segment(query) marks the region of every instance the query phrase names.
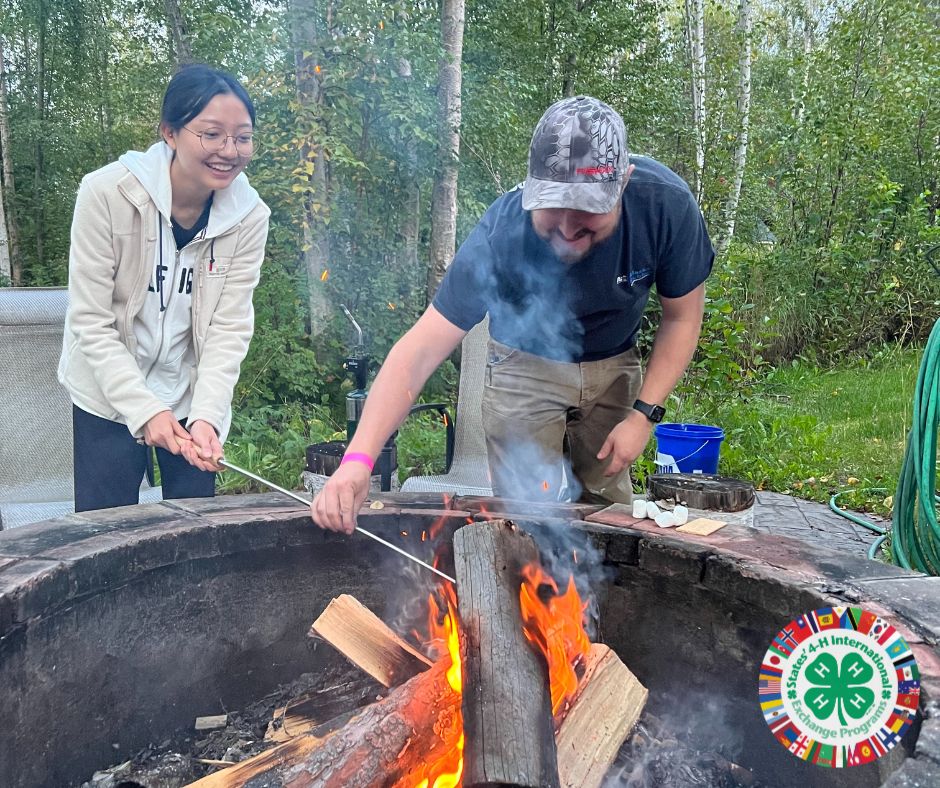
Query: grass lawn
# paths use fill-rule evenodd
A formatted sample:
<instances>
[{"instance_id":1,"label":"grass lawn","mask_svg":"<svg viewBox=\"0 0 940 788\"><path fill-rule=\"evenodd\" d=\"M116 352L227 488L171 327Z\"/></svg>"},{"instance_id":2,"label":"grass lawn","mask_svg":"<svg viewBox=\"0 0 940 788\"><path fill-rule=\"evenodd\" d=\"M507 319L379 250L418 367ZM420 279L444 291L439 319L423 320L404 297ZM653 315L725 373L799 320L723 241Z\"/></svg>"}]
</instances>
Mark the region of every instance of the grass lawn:
<instances>
[{"instance_id":1,"label":"grass lawn","mask_svg":"<svg viewBox=\"0 0 940 788\"><path fill-rule=\"evenodd\" d=\"M922 350L890 348L865 361L852 360L835 368L822 369L802 362L774 369L753 385L746 397L726 400L716 404L696 403L692 395L679 404L677 421L699 422L721 426L727 432L720 459L720 474L751 480L758 488L790 493L825 502L833 492L870 487L886 488L886 493L844 496L839 502L853 508L872 508L883 514L888 511L896 486L912 416L912 402ZM648 450L644 463L651 465L653 450Z\"/></svg>"}]
</instances>

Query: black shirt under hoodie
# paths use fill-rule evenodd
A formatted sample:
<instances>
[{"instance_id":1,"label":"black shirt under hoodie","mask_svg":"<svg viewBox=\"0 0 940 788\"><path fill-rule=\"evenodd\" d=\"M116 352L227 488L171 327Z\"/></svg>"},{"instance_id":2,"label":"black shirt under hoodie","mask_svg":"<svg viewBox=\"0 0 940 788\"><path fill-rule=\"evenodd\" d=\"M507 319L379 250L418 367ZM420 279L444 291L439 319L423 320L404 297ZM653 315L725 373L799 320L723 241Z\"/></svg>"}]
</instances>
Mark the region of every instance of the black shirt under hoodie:
<instances>
[{"instance_id":1,"label":"black shirt under hoodie","mask_svg":"<svg viewBox=\"0 0 940 788\"><path fill-rule=\"evenodd\" d=\"M177 249L182 249L207 227L214 194L210 194L208 199L202 212L191 228L185 228L179 224L176 219L171 216L171 223L174 237Z\"/></svg>"}]
</instances>

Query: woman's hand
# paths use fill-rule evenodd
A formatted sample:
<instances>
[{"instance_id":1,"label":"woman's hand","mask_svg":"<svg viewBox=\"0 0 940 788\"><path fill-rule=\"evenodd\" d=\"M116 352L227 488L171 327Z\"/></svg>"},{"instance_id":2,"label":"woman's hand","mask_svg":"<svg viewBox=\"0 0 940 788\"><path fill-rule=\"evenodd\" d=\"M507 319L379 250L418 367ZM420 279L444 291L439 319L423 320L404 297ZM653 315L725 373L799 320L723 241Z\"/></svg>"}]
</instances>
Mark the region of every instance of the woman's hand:
<instances>
[{"instance_id":1,"label":"woman's hand","mask_svg":"<svg viewBox=\"0 0 940 788\"><path fill-rule=\"evenodd\" d=\"M146 422L143 429L144 441L148 446L158 446L175 455L179 454L190 447L192 443L192 437L173 415L169 409L158 413Z\"/></svg>"},{"instance_id":2,"label":"woman's hand","mask_svg":"<svg viewBox=\"0 0 940 788\"><path fill-rule=\"evenodd\" d=\"M221 471L222 467L216 462L223 457L223 450L214 427L204 420L197 420L189 424L189 433L192 437L189 455L185 448L182 453L188 462L201 470L213 472Z\"/></svg>"}]
</instances>

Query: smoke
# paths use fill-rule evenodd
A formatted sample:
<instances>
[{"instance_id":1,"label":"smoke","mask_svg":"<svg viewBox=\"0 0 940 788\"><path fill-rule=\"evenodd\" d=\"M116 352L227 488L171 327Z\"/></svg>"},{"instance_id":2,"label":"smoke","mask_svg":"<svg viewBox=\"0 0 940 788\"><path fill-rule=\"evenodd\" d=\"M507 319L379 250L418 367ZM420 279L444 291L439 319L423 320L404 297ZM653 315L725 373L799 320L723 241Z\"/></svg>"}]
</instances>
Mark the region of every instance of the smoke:
<instances>
[{"instance_id":1,"label":"smoke","mask_svg":"<svg viewBox=\"0 0 940 788\"><path fill-rule=\"evenodd\" d=\"M516 252L506 260L495 260L488 266L481 265L476 273L482 299L489 309L491 333L495 338L511 346L532 354L557 361L569 362L579 357L583 347L584 329L572 306L580 298L579 283L575 277L568 276L569 266L556 257L547 243L537 238L529 228L523 228L522 238L514 238ZM497 239L503 245L512 242L508 239Z\"/></svg>"}]
</instances>

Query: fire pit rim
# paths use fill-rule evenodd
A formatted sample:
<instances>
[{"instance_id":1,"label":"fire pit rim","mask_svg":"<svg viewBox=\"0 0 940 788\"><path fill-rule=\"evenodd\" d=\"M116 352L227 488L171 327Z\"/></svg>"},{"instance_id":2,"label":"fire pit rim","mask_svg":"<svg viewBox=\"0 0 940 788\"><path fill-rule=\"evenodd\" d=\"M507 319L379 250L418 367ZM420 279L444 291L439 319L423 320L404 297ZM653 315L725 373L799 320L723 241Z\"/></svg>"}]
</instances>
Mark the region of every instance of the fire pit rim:
<instances>
[{"instance_id":1,"label":"fire pit rim","mask_svg":"<svg viewBox=\"0 0 940 788\"><path fill-rule=\"evenodd\" d=\"M306 511L272 493L161 503L71 516L0 533L0 659L37 621L86 598L111 591L161 567L199 559L222 557L258 549L335 544L347 538L311 527ZM928 600L940 598L940 579L805 545L790 538L725 529L720 538L679 538L636 525L624 528L583 521L584 516L599 507L554 508L559 520L587 534L616 572L637 568L697 584L720 594L755 594L755 603L784 616L796 606L807 610L824 605L859 605L888 616L915 651L921 671L921 726L913 753L895 774L935 769L940 760L940 623ZM399 495L383 496L383 509L364 509L361 516L379 530L400 531L401 517L431 520L442 516L456 523L488 516L480 511L488 502L478 498L421 499ZM531 508L515 516L523 524L534 522ZM774 589L796 593L784 603Z\"/></svg>"}]
</instances>

